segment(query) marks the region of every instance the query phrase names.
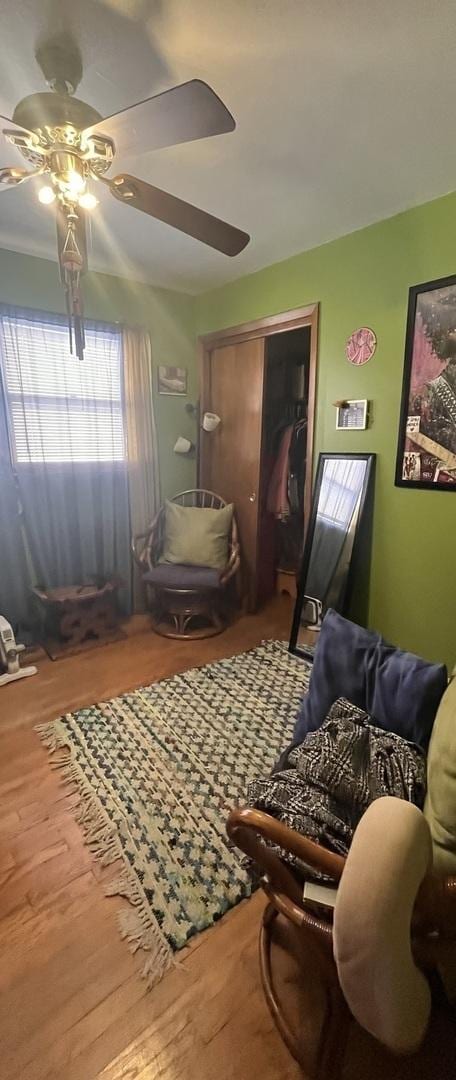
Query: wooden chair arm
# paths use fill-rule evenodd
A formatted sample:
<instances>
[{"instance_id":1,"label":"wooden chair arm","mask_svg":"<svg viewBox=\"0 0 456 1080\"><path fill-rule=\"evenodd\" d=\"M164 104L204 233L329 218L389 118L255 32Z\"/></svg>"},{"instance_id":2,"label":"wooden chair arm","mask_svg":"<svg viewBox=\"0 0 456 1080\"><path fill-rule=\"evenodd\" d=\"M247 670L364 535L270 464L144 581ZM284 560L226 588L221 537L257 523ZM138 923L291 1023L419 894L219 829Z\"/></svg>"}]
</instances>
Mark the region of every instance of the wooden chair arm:
<instances>
[{"instance_id":1,"label":"wooden chair arm","mask_svg":"<svg viewBox=\"0 0 456 1080\"><path fill-rule=\"evenodd\" d=\"M225 585L237 572L240 566L240 547L237 543L232 545L231 551L228 562L221 575L220 580L220 584Z\"/></svg>"},{"instance_id":2,"label":"wooden chair arm","mask_svg":"<svg viewBox=\"0 0 456 1080\"><path fill-rule=\"evenodd\" d=\"M138 566L142 567L143 566L141 557L142 553L140 549L140 542L146 539L149 535L149 530L145 531L145 532L137 534L132 538L131 543L131 549L134 559Z\"/></svg>"},{"instance_id":3,"label":"wooden chair arm","mask_svg":"<svg viewBox=\"0 0 456 1080\"><path fill-rule=\"evenodd\" d=\"M297 927L307 927L325 941L332 943L332 923L324 921L310 911L306 910L301 906L303 901L299 904L295 902L285 893L275 888L266 874L261 881L262 888L275 910L286 917Z\"/></svg>"},{"instance_id":4,"label":"wooden chair arm","mask_svg":"<svg viewBox=\"0 0 456 1080\"><path fill-rule=\"evenodd\" d=\"M237 844L239 839L244 839L248 829L248 836L257 834L277 845L314 869L321 872L330 877L337 883L341 878L345 863L344 857L330 851L262 811L246 807L232 810L228 818L227 829L228 834ZM256 838L255 851L263 853L267 849ZM252 845L249 839L250 850ZM238 845L243 847L242 843Z\"/></svg>"},{"instance_id":5,"label":"wooden chair arm","mask_svg":"<svg viewBox=\"0 0 456 1080\"><path fill-rule=\"evenodd\" d=\"M238 528L235 515L233 515L231 527L231 532L229 550L230 548L229 556L227 564L222 573L220 579L220 585L225 586L231 578L237 573L240 567L240 549Z\"/></svg>"},{"instance_id":6,"label":"wooden chair arm","mask_svg":"<svg viewBox=\"0 0 456 1080\"><path fill-rule=\"evenodd\" d=\"M142 533L138 534L132 538L131 547L132 553L135 561L142 571L147 570L151 570L155 564L155 550L157 542L159 538L162 509L160 509L146 530Z\"/></svg>"},{"instance_id":7,"label":"wooden chair arm","mask_svg":"<svg viewBox=\"0 0 456 1080\"><path fill-rule=\"evenodd\" d=\"M345 860L341 857L330 852L261 811L249 808L234 809L230 814L227 823L227 831L229 838L265 872L261 884L274 907L299 927L307 927L327 944L331 942L332 932L331 922L320 918L303 907L302 886L291 870L273 849L261 842L260 837L269 840L324 872L333 876L335 881L339 881Z\"/></svg>"}]
</instances>

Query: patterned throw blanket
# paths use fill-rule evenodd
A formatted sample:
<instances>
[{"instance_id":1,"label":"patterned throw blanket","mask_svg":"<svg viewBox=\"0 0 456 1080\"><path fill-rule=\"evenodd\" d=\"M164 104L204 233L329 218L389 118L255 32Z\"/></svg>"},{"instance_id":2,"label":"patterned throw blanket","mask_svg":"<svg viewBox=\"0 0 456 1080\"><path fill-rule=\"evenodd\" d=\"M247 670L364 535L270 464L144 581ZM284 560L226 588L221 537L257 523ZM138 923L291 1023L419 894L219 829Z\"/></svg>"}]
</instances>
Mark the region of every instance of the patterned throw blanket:
<instances>
[{"instance_id":1,"label":"patterned throw blanket","mask_svg":"<svg viewBox=\"0 0 456 1080\"><path fill-rule=\"evenodd\" d=\"M253 781L248 786L248 803L272 815L290 827L342 855L347 854L355 828L370 803L381 796L390 795L410 801L421 808L424 802L426 787L426 756L420 748L396 735L375 727L367 714L342 698L335 702L322 726L316 731L308 734L303 742L292 750L288 757L288 768L267 778ZM288 853L281 852L282 856L307 877L323 877Z\"/></svg>"}]
</instances>

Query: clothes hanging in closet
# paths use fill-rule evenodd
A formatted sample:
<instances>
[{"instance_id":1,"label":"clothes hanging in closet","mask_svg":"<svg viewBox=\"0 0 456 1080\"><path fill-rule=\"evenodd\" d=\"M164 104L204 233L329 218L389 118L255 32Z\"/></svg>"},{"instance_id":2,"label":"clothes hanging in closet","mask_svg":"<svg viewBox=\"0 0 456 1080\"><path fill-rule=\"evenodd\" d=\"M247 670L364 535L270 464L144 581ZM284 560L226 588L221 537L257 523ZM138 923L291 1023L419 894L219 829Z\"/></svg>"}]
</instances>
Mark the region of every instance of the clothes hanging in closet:
<instances>
[{"instance_id":1,"label":"clothes hanging in closet","mask_svg":"<svg viewBox=\"0 0 456 1080\"><path fill-rule=\"evenodd\" d=\"M269 483L267 502L267 510L280 520L290 515L290 507L288 493L289 463L289 455L294 426L290 425L282 432L278 452Z\"/></svg>"},{"instance_id":2,"label":"clothes hanging in closet","mask_svg":"<svg viewBox=\"0 0 456 1080\"><path fill-rule=\"evenodd\" d=\"M267 500L267 509L278 519L283 521L289 518L293 513L303 513L306 457L307 427L307 419L300 419L289 425L282 432L278 449L269 484Z\"/></svg>"},{"instance_id":3,"label":"clothes hanging in closet","mask_svg":"<svg viewBox=\"0 0 456 1080\"><path fill-rule=\"evenodd\" d=\"M307 440L307 419L302 419L294 423L289 452L289 466L288 493L291 513L304 514L304 498Z\"/></svg>"}]
</instances>

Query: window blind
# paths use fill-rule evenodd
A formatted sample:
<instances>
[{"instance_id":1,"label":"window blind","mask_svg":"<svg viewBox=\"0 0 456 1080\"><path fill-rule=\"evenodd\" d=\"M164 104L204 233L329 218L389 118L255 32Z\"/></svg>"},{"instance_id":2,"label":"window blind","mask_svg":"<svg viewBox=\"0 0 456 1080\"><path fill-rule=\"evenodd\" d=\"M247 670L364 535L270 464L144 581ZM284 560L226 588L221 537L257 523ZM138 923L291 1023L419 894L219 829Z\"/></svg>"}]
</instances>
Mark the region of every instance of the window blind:
<instances>
[{"instance_id":1,"label":"window blind","mask_svg":"<svg viewBox=\"0 0 456 1080\"><path fill-rule=\"evenodd\" d=\"M324 520L328 524L345 529L349 523L360 495L365 468L365 461L347 461L345 464L339 460L332 461L328 460L325 464L320 491L318 517Z\"/></svg>"},{"instance_id":2,"label":"window blind","mask_svg":"<svg viewBox=\"0 0 456 1080\"><path fill-rule=\"evenodd\" d=\"M105 327L86 330L86 348L82 362L68 353L68 330L65 322L47 321L45 317L28 318L1 314L1 341L3 378L8 410L13 454L18 463L112 462L125 459L125 442L122 401L121 334L117 328Z\"/></svg>"}]
</instances>

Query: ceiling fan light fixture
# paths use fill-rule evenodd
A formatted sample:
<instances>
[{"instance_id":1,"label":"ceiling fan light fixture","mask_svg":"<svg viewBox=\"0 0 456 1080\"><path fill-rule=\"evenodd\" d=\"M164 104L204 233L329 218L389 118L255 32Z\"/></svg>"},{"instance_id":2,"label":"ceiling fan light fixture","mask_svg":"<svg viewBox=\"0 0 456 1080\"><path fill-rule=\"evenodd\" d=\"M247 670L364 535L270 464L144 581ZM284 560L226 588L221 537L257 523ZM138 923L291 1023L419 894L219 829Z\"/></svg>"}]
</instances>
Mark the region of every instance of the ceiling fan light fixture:
<instances>
[{"instance_id":1,"label":"ceiling fan light fixture","mask_svg":"<svg viewBox=\"0 0 456 1080\"><path fill-rule=\"evenodd\" d=\"M84 192L85 186L85 180L83 175L75 169L69 171L67 179L65 179L64 185L71 197L76 197Z\"/></svg>"},{"instance_id":2,"label":"ceiling fan light fixture","mask_svg":"<svg viewBox=\"0 0 456 1080\"><path fill-rule=\"evenodd\" d=\"M80 278L87 268L86 220L84 211L95 209L99 199L87 188L91 180L102 181L117 200L229 256L237 255L249 241L249 235L206 212L127 173L108 178L104 175L110 167L117 149L124 153L158 149L233 131L236 122L211 87L197 78L188 81L102 119L96 109L71 95L82 77L82 62L79 48L70 36L63 34L37 47L36 58L52 91L29 94L17 104L12 121L0 115L0 133L19 150L28 163L28 168L0 167L0 190L20 184L32 177L44 176L49 181L37 191L39 201L45 205L55 204L60 272L65 291L70 334L70 350L82 359L84 347L84 329Z\"/></svg>"},{"instance_id":3,"label":"ceiling fan light fixture","mask_svg":"<svg viewBox=\"0 0 456 1080\"><path fill-rule=\"evenodd\" d=\"M99 201L93 193L89 191L86 191L79 197L78 202L79 206L86 210L93 210L97 206Z\"/></svg>"},{"instance_id":4,"label":"ceiling fan light fixture","mask_svg":"<svg viewBox=\"0 0 456 1080\"><path fill-rule=\"evenodd\" d=\"M53 189L50 185L43 185L39 190L38 194L38 198L41 203L45 205L49 205L54 202L56 197L55 193Z\"/></svg>"},{"instance_id":5,"label":"ceiling fan light fixture","mask_svg":"<svg viewBox=\"0 0 456 1080\"><path fill-rule=\"evenodd\" d=\"M88 168L85 162L81 161L77 152L60 149L50 152L48 163L48 167L55 186L58 188L63 198L70 202L77 202L80 195L85 191Z\"/></svg>"}]
</instances>

